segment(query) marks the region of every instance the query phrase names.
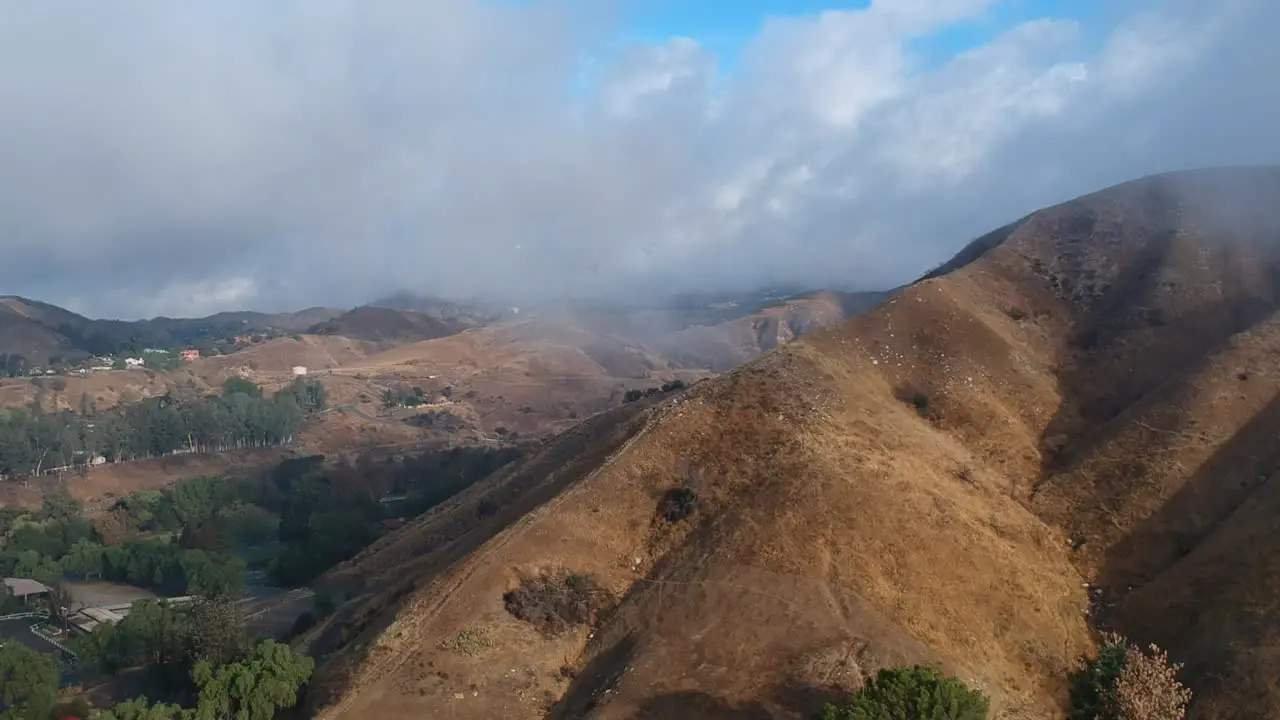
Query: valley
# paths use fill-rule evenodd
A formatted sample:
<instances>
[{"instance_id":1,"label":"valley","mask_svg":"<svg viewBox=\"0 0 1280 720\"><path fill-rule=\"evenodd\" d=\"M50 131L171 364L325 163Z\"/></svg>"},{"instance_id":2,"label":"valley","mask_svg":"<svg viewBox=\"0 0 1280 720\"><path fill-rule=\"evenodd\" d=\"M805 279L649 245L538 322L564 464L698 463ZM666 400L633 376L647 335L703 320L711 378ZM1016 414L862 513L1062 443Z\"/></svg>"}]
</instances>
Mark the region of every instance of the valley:
<instances>
[{"instance_id":1,"label":"valley","mask_svg":"<svg viewBox=\"0 0 1280 720\"><path fill-rule=\"evenodd\" d=\"M67 378L58 387L11 378L6 403L75 418L77 395L104 412L138 403L223 403L235 391L276 404L324 388L296 435L259 446L139 459L5 481L4 506L48 515L48 498L65 496L93 519L92 537L133 548L152 530L131 516L139 499L181 493L215 475L282 522L294 516L285 500L248 490L281 473L330 486L365 515L338 523L339 506L311 509L312 530L280 531L278 550L240 560L248 571L275 578L286 602L247 600L277 626L276 637L317 662L303 698L306 716L415 718L442 712L458 718L808 717L860 690L882 669L934 666L976 691L1000 720L1065 717L1080 700L1078 674L1106 631L1166 649L1193 695L1190 718L1266 718L1280 711L1269 648L1280 623L1274 585L1274 476L1280 458L1271 408L1280 392L1280 285L1280 170L1205 170L1143 178L1043 210L979 239L922 280L886 294L804 294L714 324L608 311L510 317L424 339L307 334L277 338L161 372L130 370ZM447 470L459 452L494 462ZM326 526L337 539L305 540Z\"/></svg>"}]
</instances>

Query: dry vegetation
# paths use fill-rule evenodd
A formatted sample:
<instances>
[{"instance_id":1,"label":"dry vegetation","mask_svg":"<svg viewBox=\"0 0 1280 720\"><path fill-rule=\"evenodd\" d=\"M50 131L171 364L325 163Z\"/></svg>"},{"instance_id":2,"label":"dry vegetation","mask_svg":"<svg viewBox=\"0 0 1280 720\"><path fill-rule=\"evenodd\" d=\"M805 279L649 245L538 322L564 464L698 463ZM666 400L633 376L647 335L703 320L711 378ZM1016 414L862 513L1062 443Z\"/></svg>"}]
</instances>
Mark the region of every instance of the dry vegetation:
<instances>
[{"instance_id":1,"label":"dry vegetation","mask_svg":"<svg viewBox=\"0 0 1280 720\"><path fill-rule=\"evenodd\" d=\"M662 402L632 404L598 417L589 432L567 435L379 544L333 575L365 590L335 620L332 648L309 702L320 718L802 717L858 688L880 668L918 664L941 668L988 697L994 718L1064 718L1071 672L1080 657L1096 653L1092 630L1099 625L1167 649L1194 695L1191 718L1280 717L1274 678L1280 667L1280 538L1274 531L1280 491L1269 479L1280 458L1274 439L1280 420L1280 249L1280 172L1213 171L1144 180L1046 210L987 239L948 274L908 287L874 310ZM593 576L618 604L593 624L549 636L509 613L503 595L553 565ZM696 512L677 522L659 521L683 481L684 467L697 472ZM441 648L440 643L477 626L493 641L481 660ZM1171 675L1136 660L1122 688L1166 684Z\"/></svg>"}]
</instances>

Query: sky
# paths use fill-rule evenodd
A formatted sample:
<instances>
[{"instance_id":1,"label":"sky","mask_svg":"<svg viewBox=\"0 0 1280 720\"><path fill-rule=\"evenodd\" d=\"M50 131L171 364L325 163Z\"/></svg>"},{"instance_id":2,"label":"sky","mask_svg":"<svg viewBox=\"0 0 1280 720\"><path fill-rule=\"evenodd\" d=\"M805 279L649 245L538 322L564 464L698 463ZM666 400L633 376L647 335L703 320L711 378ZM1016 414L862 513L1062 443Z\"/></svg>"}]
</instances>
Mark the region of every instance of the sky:
<instances>
[{"instance_id":1,"label":"sky","mask_svg":"<svg viewBox=\"0 0 1280 720\"><path fill-rule=\"evenodd\" d=\"M529 303L556 298L615 299L782 284L881 290L916 278L975 237L1036 209L1142 175L1199 166L1280 163L1280 43L1280 4L1270 0L903 0L272 0L196 0L170 4L141 0L0 0L0 293L24 294L100 318L199 315L229 309L287 310L316 305L352 306L398 290Z\"/></svg>"}]
</instances>

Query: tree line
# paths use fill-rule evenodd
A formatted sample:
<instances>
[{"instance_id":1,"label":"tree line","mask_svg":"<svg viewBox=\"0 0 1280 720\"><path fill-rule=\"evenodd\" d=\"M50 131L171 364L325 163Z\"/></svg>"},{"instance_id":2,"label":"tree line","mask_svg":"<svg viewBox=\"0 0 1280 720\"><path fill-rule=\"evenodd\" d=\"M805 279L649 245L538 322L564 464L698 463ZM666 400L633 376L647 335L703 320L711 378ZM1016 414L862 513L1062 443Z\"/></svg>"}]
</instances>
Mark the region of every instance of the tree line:
<instances>
[{"instance_id":1,"label":"tree line","mask_svg":"<svg viewBox=\"0 0 1280 720\"><path fill-rule=\"evenodd\" d=\"M259 386L241 377L227 380L221 393L201 396L190 387L172 389L169 393L101 412L85 399L78 411L47 412L38 401L24 410L12 410L6 415L0 415L0 476L25 476L55 467L87 466L96 456L112 462L158 457L180 451L205 452L280 445L292 441L309 415L324 409L328 398L320 381L303 377L268 398Z\"/></svg>"},{"instance_id":2,"label":"tree line","mask_svg":"<svg viewBox=\"0 0 1280 720\"><path fill-rule=\"evenodd\" d=\"M151 600L136 603L129 614L116 625L104 624L74 641L82 674L88 679L113 675L125 669L143 668L146 695L120 703L98 714L82 698L69 703L58 704L59 672L54 658L13 642L0 647L0 719L30 720L70 717L98 717L102 720L211 720L215 718L271 719L278 710L295 706L315 666L311 658L272 640L249 641L243 619L228 596L209 596L182 605Z\"/></svg>"},{"instance_id":3,"label":"tree line","mask_svg":"<svg viewBox=\"0 0 1280 720\"><path fill-rule=\"evenodd\" d=\"M83 514L79 504L64 491L47 496L41 511L30 514L6 508L0 512L0 530L5 544L0 552L0 573L7 577L32 578L56 589L63 578L107 579L126 583L169 595L234 594L242 590L246 565L242 559L224 551L193 546L184 533L176 537L126 537L117 541L105 538ZM13 599L2 598L0 604L13 606Z\"/></svg>"}]
</instances>

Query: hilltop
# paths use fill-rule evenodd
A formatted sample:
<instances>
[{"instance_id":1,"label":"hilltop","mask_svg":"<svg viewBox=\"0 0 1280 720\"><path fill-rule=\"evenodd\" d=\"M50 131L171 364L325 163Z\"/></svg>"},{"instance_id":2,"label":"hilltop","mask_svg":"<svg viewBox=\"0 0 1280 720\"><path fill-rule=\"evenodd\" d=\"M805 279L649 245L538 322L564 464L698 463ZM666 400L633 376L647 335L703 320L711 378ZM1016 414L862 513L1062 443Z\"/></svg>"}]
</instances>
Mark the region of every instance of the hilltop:
<instances>
[{"instance_id":1,"label":"hilltop","mask_svg":"<svg viewBox=\"0 0 1280 720\"><path fill-rule=\"evenodd\" d=\"M346 313L315 325L307 330L312 334L341 336L353 339L392 344L425 340L448 336L460 332L471 325L453 320L444 320L426 313L367 305L358 307Z\"/></svg>"},{"instance_id":2,"label":"hilltop","mask_svg":"<svg viewBox=\"0 0 1280 720\"><path fill-rule=\"evenodd\" d=\"M50 304L15 296L1 296L0 301L0 354L21 356L23 369L45 365L56 359L74 361L97 355L111 355L123 352L138 352L147 347L172 349L191 346L208 341L255 333L290 333L299 332L339 315L340 311L319 307L289 313L227 312L200 318L157 318L133 321L91 319ZM0 367L0 376L10 367Z\"/></svg>"},{"instance_id":3,"label":"hilltop","mask_svg":"<svg viewBox=\"0 0 1280 720\"><path fill-rule=\"evenodd\" d=\"M1206 170L1149 177L1048 208L976 241L938 271L858 316L785 345L736 370L678 393L607 411L387 537L327 577L356 597L301 643L325 659L307 700L317 717L596 718L804 717L881 666L935 662L991 696L995 718L1065 717L1067 674L1093 647L1092 629L1109 628L1167 647L1196 693L1193 718L1269 718L1280 714L1277 644L1280 634L1280 536L1276 532L1280 384L1280 168ZM513 591L541 576L593 588L600 607L594 621L549 637L508 610Z\"/></svg>"}]
</instances>

